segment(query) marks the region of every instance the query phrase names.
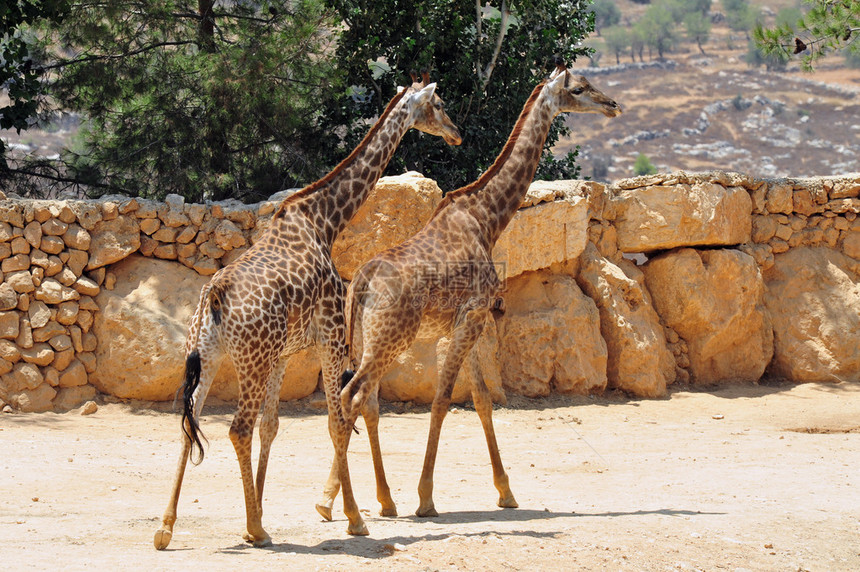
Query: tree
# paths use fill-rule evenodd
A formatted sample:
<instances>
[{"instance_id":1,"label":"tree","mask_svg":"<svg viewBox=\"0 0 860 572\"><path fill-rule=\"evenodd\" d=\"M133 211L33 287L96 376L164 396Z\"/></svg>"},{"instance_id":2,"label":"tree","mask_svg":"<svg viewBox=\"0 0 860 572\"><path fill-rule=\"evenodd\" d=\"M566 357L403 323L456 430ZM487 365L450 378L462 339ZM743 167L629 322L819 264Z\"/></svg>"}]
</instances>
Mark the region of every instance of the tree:
<instances>
[{"instance_id":1,"label":"tree","mask_svg":"<svg viewBox=\"0 0 860 572\"><path fill-rule=\"evenodd\" d=\"M656 50L659 58L663 58L665 53L670 49L677 40L677 23L682 12L679 8L679 4L670 0L661 0L650 6L636 25L645 41L646 45Z\"/></svg>"},{"instance_id":2,"label":"tree","mask_svg":"<svg viewBox=\"0 0 860 572\"><path fill-rule=\"evenodd\" d=\"M41 79L43 74L38 64L38 48L30 31L30 27L44 21L60 22L69 9L70 0L21 0L2 3L0 8L0 87L7 92L9 103L0 107L0 129L14 129L19 133L29 127L35 119L42 101L43 92ZM8 175L8 166L5 155L6 146L0 139L0 182Z\"/></svg>"},{"instance_id":3,"label":"tree","mask_svg":"<svg viewBox=\"0 0 860 572\"><path fill-rule=\"evenodd\" d=\"M707 42L709 38L711 27L711 20L700 12L696 11L685 14L683 22L687 38L691 41L695 42L700 50L701 54L705 55L703 44Z\"/></svg>"},{"instance_id":4,"label":"tree","mask_svg":"<svg viewBox=\"0 0 860 572\"><path fill-rule=\"evenodd\" d=\"M330 126L346 126L347 135L343 145L353 145L364 131L367 119L377 114L410 71L429 70L446 102L446 109L464 135L464 145L454 148L442 146L417 133L407 133L389 167L389 174L413 168L436 180L446 192L473 181L496 158L532 89L554 67L547 61L556 53L569 64L587 51L577 46L593 27L583 5L563 0L531 0L514 3L505 1L488 3L465 0L387 0L383 1L325 0L341 17L346 25L337 50L337 60L344 69L354 97L327 100L324 119ZM550 162L549 149L566 130L560 119L551 130L538 177L551 168L558 172L559 161ZM568 163L567 177L573 175L573 166Z\"/></svg>"},{"instance_id":5,"label":"tree","mask_svg":"<svg viewBox=\"0 0 860 572\"><path fill-rule=\"evenodd\" d=\"M760 24L754 28L753 37L758 49L766 56L788 59L793 55L803 55L803 64L806 69L811 69L815 61L831 51L846 49L854 53L860 53L860 44L856 40L860 31L860 0L806 0L810 7L805 16L797 18L797 14L786 14L776 24L774 28L765 28Z\"/></svg>"},{"instance_id":6,"label":"tree","mask_svg":"<svg viewBox=\"0 0 860 572\"><path fill-rule=\"evenodd\" d=\"M317 0L230 2L174 0L83 0L76 2L54 35L53 63L44 68L57 76L50 92L62 108L80 111L86 119L76 144L63 155L63 165L36 165L28 173L44 174L48 168L63 172L65 183L97 192L115 192L157 198L176 192L192 200L234 198L256 201L284 188L315 180L334 162L317 129L318 106L324 92L340 87L331 56L333 17Z\"/></svg>"},{"instance_id":7,"label":"tree","mask_svg":"<svg viewBox=\"0 0 860 572\"><path fill-rule=\"evenodd\" d=\"M620 26L611 26L604 30L603 38L605 42L607 51L615 55L616 59L616 64L620 64L620 55L631 45L630 38L630 31Z\"/></svg>"},{"instance_id":8,"label":"tree","mask_svg":"<svg viewBox=\"0 0 860 572\"><path fill-rule=\"evenodd\" d=\"M635 175L639 176L655 174L657 171L656 167L652 164L649 158L644 153L639 153L634 163L633 171Z\"/></svg>"},{"instance_id":9,"label":"tree","mask_svg":"<svg viewBox=\"0 0 860 572\"><path fill-rule=\"evenodd\" d=\"M613 0L594 0L594 2L588 9L589 12L594 14L594 29L600 37L603 29L618 24L621 20L621 12Z\"/></svg>"},{"instance_id":10,"label":"tree","mask_svg":"<svg viewBox=\"0 0 860 572\"><path fill-rule=\"evenodd\" d=\"M759 14L749 3L748 0L722 0L722 4L725 12L726 22L731 30L744 32L748 36L750 31L755 27Z\"/></svg>"}]
</instances>

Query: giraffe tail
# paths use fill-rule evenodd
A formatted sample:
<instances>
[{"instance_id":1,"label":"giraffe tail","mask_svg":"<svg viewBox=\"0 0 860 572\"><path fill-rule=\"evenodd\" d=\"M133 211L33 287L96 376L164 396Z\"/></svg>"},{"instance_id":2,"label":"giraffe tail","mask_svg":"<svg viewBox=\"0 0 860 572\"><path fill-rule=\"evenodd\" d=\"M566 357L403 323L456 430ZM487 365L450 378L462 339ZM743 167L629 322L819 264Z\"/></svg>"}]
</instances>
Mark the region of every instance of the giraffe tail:
<instances>
[{"instance_id":1,"label":"giraffe tail","mask_svg":"<svg viewBox=\"0 0 860 572\"><path fill-rule=\"evenodd\" d=\"M204 450L202 442L206 440L200 428L194 413L194 393L200 382L201 368L201 362L199 352L195 349L186 356L185 375L185 381L183 387L183 402L182 429L191 444L191 462L196 465L201 463L204 457Z\"/></svg>"},{"instance_id":2,"label":"giraffe tail","mask_svg":"<svg viewBox=\"0 0 860 572\"><path fill-rule=\"evenodd\" d=\"M207 309L216 325L220 325L221 319L221 296L220 289L216 283L217 275L202 289L198 308L193 318L192 329L193 334L188 343L188 350L185 364L184 383L181 389L183 400L183 411L181 423L183 432L191 444L191 462L196 465L201 463L205 455L203 445L206 439L200 428L198 420L194 414L195 404L195 393L200 383L202 366L200 353L197 348L201 326Z\"/></svg>"}]
</instances>

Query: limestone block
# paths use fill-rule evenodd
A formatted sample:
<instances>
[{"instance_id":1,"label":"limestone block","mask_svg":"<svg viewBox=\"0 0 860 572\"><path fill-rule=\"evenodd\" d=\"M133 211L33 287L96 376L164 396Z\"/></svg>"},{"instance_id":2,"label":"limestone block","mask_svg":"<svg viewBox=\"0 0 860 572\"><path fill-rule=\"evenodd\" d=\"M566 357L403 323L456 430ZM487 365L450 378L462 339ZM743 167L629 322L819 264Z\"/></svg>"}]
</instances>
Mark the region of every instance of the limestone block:
<instances>
[{"instance_id":1,"label":"limestone block","mask_svg":"<svg viewBox=\"0 0 860 572\"><path fill-rule=\"evenodd\" d=\"M855 259L860 260L860 232L851 232L843 239L842 250L844 254Z\"/></svg>"},{"instance_id":2,"label":"limestone block","mask_svg":"<svg viewBox=\"0 0 860 572\"><path fill-rule=\"evenodd\" d=\"M59 381L59 386L63 388L82 386L87 384L87 373L83 364L77 360L73 360L71 364L60 374Z\"/></svg>"},{"instance_id":3,"label":"limestone block","mask_svg":"<svg viewBox=\"0 0 860 572\"><path fill-rule=\"evenodd\" d=\"M85 251L89 249L91 242L91 236L89 232L78 225L73 224L68 226L68 228L62 236L64 244L69 248Z\"/></svg>"},{"instance_id":4,"label":"limestone block","mask_svg":"<svg viewBox=\"0 0 860 572\"><path fill-rule=\"evenodd\" d=\"M17 254L17 255L4 259L0 265L0 269L3 273L16 272L16 271L29 270L30 266L30 256L26 254Z\"/></svg>"},{"instance_id":5,"label":"limestone block","mask_svg":"<svg viewBox=\"0 0 860 572\"><path fill-rule=\"evenodd\" d=\"M764 282L758 266L752 257L740 251L731 249L698 251L693 249L682 249L662 254L648 261L643 268L647 286L656 309L664 324L673 329L687 344L692 383L703 384L737 381L754 382L761 378L773 355L773 332L768 312L764 304Z\"/></svg>"},{"instance_id":6,"label":"limestone block","mask_svg":"<svg viewBox=\"0 0 860 572\"><path fill-rule=\"evenodd\" d=\"M65 335L66 331L66 328L54 321L49 321L46 325L39 328L33 328L32 333L34 342L46 342L57 336Z\"/></svg>"},{"instance_id":7,"label":"limestone block","mask_svg":"<svg viewBox=\"0 0 860 572\"><path fill-rule=\"evenodd\" d=\"M67 326L75 323L79 309L79 305L74 301L67 302L64 302L59 305L56 318L59 323Z\"/></svg>"},{"instance_id":8,"label":"limestone block","mask_svg":"<svg viewBox=\"0 0 860 572\"><path fill-rule=\"evenodd\" d=\"M109 221L102 221L96 224L91 233L90 259L86 269L92 270L121 260L138 249L140 245L140 232L137 220L131 216L123 215Z\"/></svg>"},{"instance_id":9,"label":"limestone block","mask_svg":"<svg viewBox=\"0 0 860 572\"><path fill-rule=\"evenodd\" d=\"M47 324L51 317L51 312L48 306L43 302L39 300L31 302L28 312L31 327L40 328Z\"/></svg>"},{"instance_id":10,"label":"limestone block","mask_svg":"<svg viewBox=\"0 0 860 572\"><path fill-rule=\"evenodd\" d=\"M38 221L34 220L27 224L24 230L24 237L33 248L39 248L43 234L41 226Z\"/></svg>"},{"instance_id":11,"label":"limestone block","mask_svg":"<svg viewBox=\"0 0 860 572\"><path fill-rule=\"evenodd\" d=\"M609 387L618 388L640 396L653 397L665 394L667 385L675 381L675 361L668 347L663 328L645 287L643 274L629 262L623 268L600 256L594 245L589 243L580 259L581 266L577 281L581 288L596 304L599 311L602 335L608 350L607 374Z\"/></svg>"},{"instance_id":12,"label":"limestone block","mask_svg":"<svg viewBox=\"0 0 860 572\"><path fill-rule=\"evenodd\" d=\"M77 300L80 298L80 294L71 288L63 285L58 281L53 278L45 278L39 287L35 289L35 298L48 304L59 304L66 301Z\"/></svg>"},{"instance_id":13,"label":"limestone block","mask_svg":"<svg viewBox=\"0 0 860 572\"><path fill-rule=\"evenodd\" d=\"M583 294L571 276L540 271L525 273L509 281L504 295L506 312L497 318L502 378L505 389L512 393L534 397L547 395L553 391L584 394L603 390L607 383L607 348L600 332L600 317L595 303Z\"/></svg>"},{"instance_id":14,"label":"limestone block","mask_svg":"<svg viewBox=\"0 0 860 572\"><path fill-rule=\"evenodd\" d=\"M554 264L575 259L581 254L587 241L588 221L588 202L585 197L573 196L551 202L544 202L532 207L522 208L516 213L498 240L493 251L494 262L502 265L506 278L512 278L525 272L548 268Z\"/></svg>"},{"instance_id":15,"label":"limestone block","mask_svg":"<svg viewBox=\"0 0 860 572\"><path fill-rule=\"evenodd\" d=\"M774 332L774 357L769 371L774 375L798 382L860 381L860 292L860 263L828 247L811 248L800 247L775 256L774 265L764 273L767 290L765 301L771 316Z\"/></svg>"},{"instance_id":16,"label":"limestone block","mask_svg":"<svg viewBox=\"0 0 860 572\"><path fill-rule=\"evenodd\" d=\"M50 218L41 225L43 235L54 236L62 236L68 229L68 224L63 222L56 218Z\"/></svg>"},{"instance_id":17,"label":"limestone block","mask_svg":"<svg viewBox=\"0 0 860 572\"><path fill-rule=\"evenodd\" d=\"M750 241L752 221L752 202L747 191L739 187L726 187L708 182L700 182L692 185L682 184L671 186L659 185L619 191L613 200L617 212L615 222L618 234L618 246L621 251L630 253L647 252L686 246L718 246L743 244Z\"/></svg>"},{"instance_id":18,"label":"limestone block","mask_svg":"<svg viewBox=\"0 0 860 572\"><path fill-rule=\"evenodd\" d=\"M367 200L335 241L332 251L333 259L341 276L350 281L360 266L377 254L404 241L419 231L429 219L442 197L441 191L435 181L425 178L417 173L412 172L398 176L381 178L369 195Z\"/></svg>"},{"instance_id":19,"label":"limestone block","mask_svg":"<svg viewBox=\"0 0 860 572\"><path fill-rule=\"evenodd\" d=\"M43 376L37 365L22 361L15 364L12 371L2 376L0 391L4 391L9 395L20 392L27 389L36 389L43 381Z\"/></svg>"},{"instance_id":20,"label":"limestone block","mask_svg":"<svg viewBox=\"0 0 860 572\"><path fill-rule=\"evenodd\" d=\"M185 341L191 317L198 301L200 291L207 279L178 264L133 255L111 267L117 278L114 290L102 289L95 299L101 310L95 314L92 334L84 334L82 342L84 351L95 351L98 365L89 380L98 390L118 397L162 401L172 399L183 378Z\"/></svg>"},{"instance_id":21,"label":"limestone block","mask_svg":"<svg viewBox=\"0 0 860 572\"><path fill-rule=\"evenodd\" d=\"M766 198L767 202L767 210L771 213L776 213L791 214L793 211L793 191L791 185L786 183L775 183L769 185Z\"/></svg>"},{"instance_id":22,"label":"limestone block","mask_svg":"<svg viewBox=\"0 0 860 572\"><path fill-rule=\"evenodd\" d=\"M5 282L11 286L16 293L25 293L32 292L36 289L33 278L29 271L23 270L6 274L5 278Z\"/></svg>"},{"instance_id":23,"label":"limestone block","mask_svg":"<svg viewBox=\"0 0 860 572\"><path fill-rule=\"evenodd\" d=\"M75 408L87 401L94 399L97 393L96 389L91 385L83 385L81 386L60 388L52 402L54 411L61 412L65 412Z\"/></svg>"},{"instance_id":24,"label":"limestone block","mask_svg":"<svg viewBox=\"0 0 860 572\"><path fill-rule=\"evenodd\" d=\"M19 313L16 311L5 311L0 313L0 339L16 339L19 334Z\"/></svg>"},{"instance_id":25,"label":"limestone block","mask_svg":"<svg viewBox=\"0 0 860 572\"><path fill-rule=\"evenodd\" d=\"M4 282L0 286L0 311L10 310L16 308L18 304L18 293L8 283Z\"/></svg>"},{"instance_id":26,"label":"limestone block","mask_svg":"<svg viewBox=\"0 0 860 572\"><path fill-rule=\"evenodd\" d=\"M29 413L49 411L53 409L52 401L57 392L48 384L43 383L33 389L28 389L12 395L7 400L12 407L22 412Z\"/></svg>"},{"instance_id":27,"label":"limestone block","mask_svg":"<svg viewBox=\"0 0 860 572\"><path fill-rule=\"evenodd\" d=\"M12 341L3 339L5 340L0 340L0 358L4 359L12 363L16 363L21 359L20 349Z\"/></svg>"},{"instance_id":28,"label":"limestone block","mask_svg":"<svg viewBox=\"0 0 860 572\"><path fill-rule=\"evenodd\" d=\"M24 362L41 366L46 366L51 364L54 359L54 351L49 344L43 343L37 343L31 348L21 350L21 356Z\"/></svg>"},{"instance_id":29,"label":"limestone block","mask_svg":"<svg viewBox=\"0 0 860 572\"><path fill-rule=\"evenodd\" d=\"M147 235L152 235L161 228L161 221L156 218L150 218L148 219L142 219L140 222L140 230Z\"/></svg>"}]
</instances>

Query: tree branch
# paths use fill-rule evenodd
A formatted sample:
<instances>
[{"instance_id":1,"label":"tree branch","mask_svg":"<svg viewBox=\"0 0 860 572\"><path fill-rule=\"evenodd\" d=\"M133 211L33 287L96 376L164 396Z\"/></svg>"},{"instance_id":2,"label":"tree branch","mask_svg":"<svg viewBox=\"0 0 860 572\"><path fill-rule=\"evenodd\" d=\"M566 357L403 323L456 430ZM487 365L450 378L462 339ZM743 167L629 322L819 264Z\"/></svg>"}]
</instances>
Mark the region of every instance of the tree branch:
<instances>
[{"instance_id":1,"label":"tree branch","mask_svg":"<svg viewBox=\"0 0 860 572\"><path fill-rule=\"evenodd\" d=\"M494 70L497 60L502 48L502 44L506 34L508 21L510 16L510 12L506 0L502 0L500 28L493 54L483 73L482 86L481 84L482 92L485 91Z\"/></svg>"},{"instance_id":2,"label":"tree branch","mask_svg":"<svg viewBox=\"0 0 860 572\"><path fill-rule=\"evenodd\" d=\"M86 63L105 60L117 60L132 56L163 47L178 46L194 44L198 42L192 41L166 41L153 44L128 52L120 54L94 55L72 60L62 61L55 64L39 67L39 71L46 71L65 67L73 64Z\"/></svg>"}]
</instances>

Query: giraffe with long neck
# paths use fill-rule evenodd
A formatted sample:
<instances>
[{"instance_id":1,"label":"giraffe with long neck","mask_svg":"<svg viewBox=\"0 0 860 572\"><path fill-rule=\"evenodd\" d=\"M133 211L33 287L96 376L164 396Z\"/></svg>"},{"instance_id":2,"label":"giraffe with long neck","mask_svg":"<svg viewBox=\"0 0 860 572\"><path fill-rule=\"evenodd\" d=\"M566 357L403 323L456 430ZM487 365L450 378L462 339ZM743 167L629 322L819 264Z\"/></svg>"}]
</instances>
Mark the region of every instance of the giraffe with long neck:
<instances>
[{"instance_id":1,"label":"giraffe with long neck","mask_svg":"<svg viewBox=\"0 0 860 572\"><path fill-rule=\"evenodd\" d=\"M441 136L450 145L460 145L460 133L445 112L442 101L426 78L398 91L359 146L329 174L283 201L262 237L233 263L218 271L202 290L187 338L182 449L170 499L153 542L157 549L166 549L172 537L180 491L187 461L201 462L203 454L199 418L209 389L223 357L230 356L239 380L238 407L229 431L240 466L246 509L246 540L259 547L272 544L262 525L262 498L270 448L278 428L278 396L284 377L287 357L302 348L315 343L319 349L328 410L329 430L340 467L339 475L344 487L344 511L349 520L348 533L359 535L368 533L351 492L346 453L351 424L347 423L338 395L347 357L343 303L345 288L330 256L333 242L367 197L387 165L406 131L413 127L430 134ZM252 435L261 409L260 450L255 482L251 461Z\"/></svg>"},{"instance_id":2,"label":"giraffe with long neck","mask_svg":"<svg viewBox=\"0 0 860 572\"><path fill-rule=\"evenodd\" d=\"M534 88L507 142L494 164L474 183L446 195L425 227L409 240L376 256L360 269L348 290L346 306L351 353L358 366L352 378L345 384L341 396L343 410L350 424L362 413L368 429L382 515L397 515L384 472L378 439L378 382L399 354L406 350L416 338L435 339L445 336L451 340L443 366L440 370L431 412L431 423L419 488L418 516L437 516L432 496L434 467L441 428L459 371L465 360L472 383L472 397L487 440L500 507L517 507L499 453L492 421L492 402L472 349L483 328L501 286L492 258L493 246L522 203L536 170L553 119L562 112L601 113L610 118L622 113L614 101L590 85L584 77L573 75L561 64L548 79ZM331 506L341 484L337 457L317 509L326 518L331 519Z\"/></svg>"}]
</instances>

